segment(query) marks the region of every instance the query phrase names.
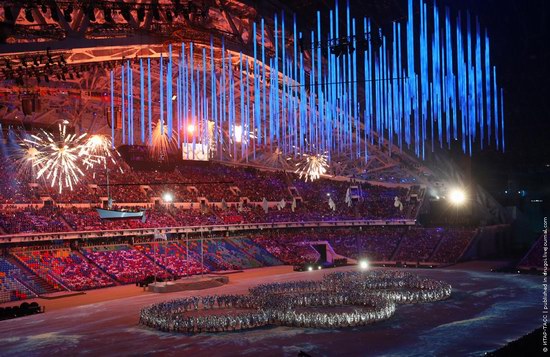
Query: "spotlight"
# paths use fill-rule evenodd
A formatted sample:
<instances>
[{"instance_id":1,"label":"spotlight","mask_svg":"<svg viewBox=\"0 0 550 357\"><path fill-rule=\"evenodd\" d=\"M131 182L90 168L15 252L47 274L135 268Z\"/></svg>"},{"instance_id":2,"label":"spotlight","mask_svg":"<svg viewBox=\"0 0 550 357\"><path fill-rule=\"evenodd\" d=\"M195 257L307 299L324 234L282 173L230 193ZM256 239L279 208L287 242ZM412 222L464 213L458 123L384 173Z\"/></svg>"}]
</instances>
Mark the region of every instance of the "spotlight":
<instances>
[{"instance_id":1,"label":"spotlight","mask_svg":"<svg viewBox=\"0 0 550 357\"><path fill-rule=\"evenodd\" d=\"M322 266L318 266L318 270L321 270L322 268Z\"/></svg>"},{"instance_id":2,"label":"spotlight","mask_svg":"<svg viewBox=\"0 0 550 357\"><path fill-rule=\"evenodd\" d=\"M364 259L359 262L359 268L362 270L367 270L369 268L369 264L368 260Z\"/></svg>"},{"instance_id":3,"label":"spotlight","mask_svg":"<svg viewBox=\"0 0 550 357\"><path fill-rule=\"evenodd\" d=\"M169 203L173 202L173 195L169 192L165 192L167 193L164 193L162 197L164 201L164 202Z\"/></svg>"},{"instance_id":4,"label":"spotlight","mask_svg":"<svg viewBox=\"0 0 550 357\"><path fill-rule=\"evenodd\" d=\"M460 206L464 204L466 200L466 195L464 191L464 190L457 188L451 190L449 195L449 199L452 204L456 206Z\"/></svg>"},{"instance_id":5,"label":"spotlight","mask_svg":"<svg viewBox=\"0 0 550 357\"><path fill-rule=\"evenodd\" d=\"M193 134L195 130L195 126L193 124L189 124L187 128L187 130L189 134Z\"/></svg>"},{"instance_id":6,"label":"spotlight","mask_svg":"<svg viewBox=\"0 0 550 357\"><path fill-rule=\"evenodd\" d=\"M313 271L313 267L311 266L309 266L308 269L308 271Z\"/></svg>"}]
</instances>

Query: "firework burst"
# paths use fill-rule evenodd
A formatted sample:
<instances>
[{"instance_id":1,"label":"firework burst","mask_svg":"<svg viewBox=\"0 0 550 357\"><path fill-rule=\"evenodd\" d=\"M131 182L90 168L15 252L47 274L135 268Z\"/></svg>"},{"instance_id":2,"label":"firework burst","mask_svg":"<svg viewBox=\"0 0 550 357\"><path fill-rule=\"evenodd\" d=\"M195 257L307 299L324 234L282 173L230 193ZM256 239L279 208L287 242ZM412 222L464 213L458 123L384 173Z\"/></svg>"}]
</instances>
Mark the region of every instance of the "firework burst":
<instances>
[{"instance_id":1,"label":"firework burst","mask_svg":"<svg viewBox=\"0 0 550 357\"><path fill-rule=\"evenodd\" d=\"M67 133L67 126L64 124L59 124L59 131L56 136L43 130L37 135L31 135L30 138L24 139L23 143L37 150L39 154L29 148L29 154L33 157L32 166L37 170L36 175L37 180L42 178L51 183L51 187L57 186L61 194L63 188L68 188L72 190L73 186L77 183L84 173L80 167L81 162L80 157L82 152L83 142L86 134L79 135Z\"/></svg>"},{"instance_id":2,"label":"firework burst","mask_svg":"<svg viewBox=\"0 0 550 357\"><path fill-rule=\"evenodd\" d=\"M16 174L19 179L26 180L30 179L33 183L36 180L37 172L41 170L45 163L45 156L37 147L37 145L22 139L12 151L11 155L15 160L15 166Z\"/></svg>"},{"instance_id":3,"label":"firework burst","mask_svg":"<svg viewBox=\"0 0 550 357\"><path fill-rule=\"evenodd\" d=\"M320 176L326 173L329 166L328 163L328 159L327 155L323 154L303 154L303 160L296 164L297 168L295 172L300 175L298 176L301 178L305 177L306 183L308 180L313 181L320 178Z\"/></svg>"},{"instance_id":4,"label":"firework burst","mask_svg":"<svg viewBox=\"0 0 550 357\"><path fill-rule=\"evenodd\" d=\"M83 163L87 169L93 169L96 165L100 165L105 168L109 161L110 162L115 165L117 165L117 160L120 155L116 150L112 148L112 140L106 136L98 134L94 135L91 135L81 147L79 154L83 159Z\"/></svg>"},{"instance_id":5,"label":"firework burst","mask_svg":"<svg viewBox=\"0 0 550 357\"><path fill-rule=\"evenodd\" d=\"M259 161L264 165L270 167L286 169L290 169L291 165L288 163L289 159L285 159L283 152L277 147L274 152L265 154L259 157Z\"/></svg>"}]
</instances>

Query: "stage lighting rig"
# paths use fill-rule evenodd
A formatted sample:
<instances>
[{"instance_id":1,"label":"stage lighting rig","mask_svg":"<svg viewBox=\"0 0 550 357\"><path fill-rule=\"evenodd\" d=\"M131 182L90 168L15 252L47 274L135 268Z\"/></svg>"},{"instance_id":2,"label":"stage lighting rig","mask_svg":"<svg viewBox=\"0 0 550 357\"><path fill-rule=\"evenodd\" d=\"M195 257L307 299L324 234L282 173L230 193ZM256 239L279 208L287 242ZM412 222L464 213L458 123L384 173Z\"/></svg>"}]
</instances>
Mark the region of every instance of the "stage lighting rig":
<instances>
[{"instance_id":1,"label":"stage lighting rig","mask_svg":"<svg viewBox=\"0 0 550 357\"><path fill-rule=\"evenodd\" d=\"M370 41L372 49L377 50L382 46L382 36L381 29L376 29L370 32L353 36L344 36L339 38L322 41L306 42L301 36L298 40L298 45L301 52L308 50L321 48L323 55L327 55L329 52L337 57L344 55L351 55L355 50L366 51L368 48L368 44Z\"/></svg>"}]
</instances>

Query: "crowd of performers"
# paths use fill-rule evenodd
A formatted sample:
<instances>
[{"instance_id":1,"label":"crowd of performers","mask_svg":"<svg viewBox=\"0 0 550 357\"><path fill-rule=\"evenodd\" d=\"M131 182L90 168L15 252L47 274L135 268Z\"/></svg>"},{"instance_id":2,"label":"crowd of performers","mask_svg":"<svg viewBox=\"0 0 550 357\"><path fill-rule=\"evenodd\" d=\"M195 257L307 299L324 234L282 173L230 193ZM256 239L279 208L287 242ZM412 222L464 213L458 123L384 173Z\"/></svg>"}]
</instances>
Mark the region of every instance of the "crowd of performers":
<instances>
[{"instance_id":1,"label":"crowd of performers","mask_svg":"<svg viewBox=\"0 0 550 357\"><path fill-rule=\"evenodd\" d=\"M190 333L235 331L260 327L268 325L279 325L312 328L340 328L361 326L390 318L395 312L397 304L417 303L444 300L451 295L451 286L445 282L423 278L407 272L397 271L370 271L366 272L338 272L325 275L321 281L295 281L280 283L262 284L250 289L248 295L212 295L200 297L191 297L158 303L144 308L140 311L140 323L162 331Z\"/></svg>"}]
</instances>

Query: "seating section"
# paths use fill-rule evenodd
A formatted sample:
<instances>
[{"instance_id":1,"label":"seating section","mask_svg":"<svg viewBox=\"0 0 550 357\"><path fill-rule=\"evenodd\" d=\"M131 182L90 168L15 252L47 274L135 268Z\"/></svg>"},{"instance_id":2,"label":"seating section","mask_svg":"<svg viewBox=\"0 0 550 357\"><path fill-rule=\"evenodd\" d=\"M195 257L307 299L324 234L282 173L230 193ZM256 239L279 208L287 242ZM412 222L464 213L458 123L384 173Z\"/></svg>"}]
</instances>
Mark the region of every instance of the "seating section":
<instances>
[{"instance_id":1,"label":"seating section","mask_svg":"<svg viewBox=\"0 0 550 357\"><path fill-rule=\"evenodd\" d=\"M0 303L24 299L37 296L29 288L22 283L22 274L19 268L4 258L0 256Z\"/></svg>"},{"instance_id":2,"label":"seating section","mask_svg":"<svg viewBox=\"0 0 550 357\"><path fill-rule=\"evenodd\" d=\"M445 229L440 244L430 259L430 261L441 263L455 263L463 254L474 238L474 231L467 229Z\"/></svg>"},{"instance_id":3,"label":"seating section","mask_svg":"<svg viewBox=\"0 0 550 357\"><path fill-rule=\"evenodd\" d=\"M371 262L432 262L444 264L457 262L472 240L475 232L466 229L405 227L399 226L367 226L369 227L311 229L261 230L241 236L201 239L178 240L149 242L146 237L134 237L140 242L133 245L120 243L113 238L98 240L97 245L85 246L80 245L95 243L90 241L72 243L72 250L68 245L47 247L34 244L15 248L10 254L0 259L0 300L7 301L22 299L67 288L71 290L84 290L138 282L155 275L160 278L177 278L215 271L245 269L283 264L300 265L317 262L320 256L314 244L329 244L329 249L338 255L354 259L368 258ZM521 261L524 266L530 266L531 252ZM536 252L541 243L537 243L532 252Z\"/></svg>"},{"instance_id":4,"label":"seating section","mask_svg":"<svg viewBox=\"0 0 550 357\"><path fill-rule=\"evenodd\" d=\"M0 202L8 205L0 207L0 234L5 234L99 230L112 230L190 225L190 226L274 222L332 221L355 219L396 219L414 216L415 210L411 209L410 192L404 188L390 188L352 182L322 179L311 182L305 182L292 173L264 171L248 167L236 167L214 163L191 165L180 164L157 171L144 171L131 168L121 160L118 165L108 164L110 194L115 205L136 209L144 204L157 202L167 192L172 194L176 203L191 203L191 209L186 205L185 210L178 204L168 208L156 207L147 211L147 220L144 224L139 220L101 221L93 208L107 198L107 175L105 170L99 168L91 172L74 185L73 190L64 189L61 193L43 182L36 183L15 176L11 159L2 156L5 160L0 166ZM406 208L402 212L394 206L394 197L400 197ZM265 198L272 206L265 213L262 203ZM43 206L40 198L52 200L53 205ZM285 202L284 207L274 208L273 203ZM354 203L348 206L347 191ZM329 198L335 203L335 207L329 207ZM294 198L298 198L296 205L292 204ZM26 205L16 206L12 203L21 203ZM224 208L220 208L221 202L225 202ZM39 207L31 203L40 203ZM239 203L246 200L246 204Z\"/></svg>"},{"instance_id":5,"label":"seating section","mask_svg":"<svg viewBox=\"0 0 550 357\"><path fill-rule=\"evenodd\" d=\"M248 238L240 238L228 239L229 243L252 257L264 265L268 266L279 265L283 263L272 255L264 248Z\"/></svg>"},{"instance_id":6,"label":"seating section","mask_svg":"<svg viewBox=\"0 0 550 357\"><path fill-rule=\"evenodd\" d=\"M372 261L390 261L406 230L405 228L395 227L373 226L375 227L365 227L361 230L342 230L332 233L328 233L324 236L328 240L335 250L339 254L356 259L363 258L367 258Z\"/></svg>"},{"instance_id":7,"label":"seating section","mask_svg":"<svg viewBox=\"0 0 550 357\"><path fill-rule=\"evenodd\" d=\"M434 229L409 229L403 237L399 247L392 259L396 261L422 262L429 261L432 254L442 238L444 230Z\"/></svg>"},{"instance_id":8,"label":"seating section","mask_svg":"<svg viewBox=\"0 0 550 357\"><path fill-rule=\"evenodd\" d=\"M295 264L299 262L307 261L309 257L305 255L303 251L296 250L296 243L327 241L336 254L353 259L367 258L372 261L381 262L421 262L454 263L458 261L473 238L475 232L466 229L438 228L412 228L389 226L370 226L359 229L353 228L341 228L308 230L268 231L248 236L257 244L262 246L270 253L287 264Z\"/></svg>"},{"instance_id":9,"label":"seating section","mask_svg":"<svg viewBox=\"0 0 550 357\"><path fill-rule=\"evenodd\" d=\"M208 269L203 269L199 261L187 256L186 247L176 242L158 242L156 243L146 243L135 245L136 249L141 252L174 275L178 277L194 275L208 272Z\"/></svg>"},{"instance_id":10,"label":"seating section","mask_svg":"<svg viewBox=\"0 0 550 357\"><path fill-rule=\"evenodd\" d=\"M67 287L72 290L85 290L103 287L111 286L115 284L113 280L103 272L95 265L88 262L83 256L76 252L64 248L59 250L49 250L20 252L16 254L25 264L40 276L51 275L58 279Z\"/></svg>"},{"instance_id":11,"label":"seating section","mask_svg":"<svg viewBox=\"0 0 550 357\"><path fill-rule=\"evenodd\" d=\"M61 218L60 212L58 209L51 207L46 207L38 209L30 207L21 210L6 210L0 211L0 225L6 233L14 234L19 233L50 232L57 232L70 231L70 228L65 224Z\"/></svg>"},{"instance_id":12,"label":"seating section","mask_svg":"<svg viewBox=\"0 0 550 357\"><path fill-rule=\"evenodd\" d=\"M127 245L111 245L109 246L103 246L83 248L82 252L85 256L113 278L122 283L133 283L145 279L146 277L156 275L160 277L167 277L168 273L139 251Z\"/></svg>"},{"instance_id":13,"label":"seating section","mask_svg":"<svg viewBox=\"0 0 550 357\"><path fill-rule=\"evenodd\" d=\"M260 262L250 255L239 249L226 240L216 239L205 239L202 244L200 240L190 242L189 248L196 257L200 257L202 251L205 263L212 271L221 270L234 270L258 267L263 266Z\"/></svg>"},{"instance_id":14,"label":"seating section","mask_svg":"<svg viewBox=\"0 0 550 357\"><path fill-rule=\"evenodd\" d=\"M32 180L28 179L22 181L20 175L19 177L13 174L17 172L15 163L0 153L0 204L11 204L34 203L39 203L40 199L38 194L38 190L30 187L27 183Z\"/></svg>"},{"instance_id":15,"label":"seating section","mask_svg":"<svg viewBox=\"0 0 550 357\"><path fill-rule=\"evenodd\" d=\"M268 252L282 262L289 265L300 265L307 262L315 262L318 257L318 253L309 245L297 245L296 243L304 243L304 235L299 233L291 232L264 232L266 233L256 234L251 236L254 243L263 247Z\"/></svg>"}]
</instances>

